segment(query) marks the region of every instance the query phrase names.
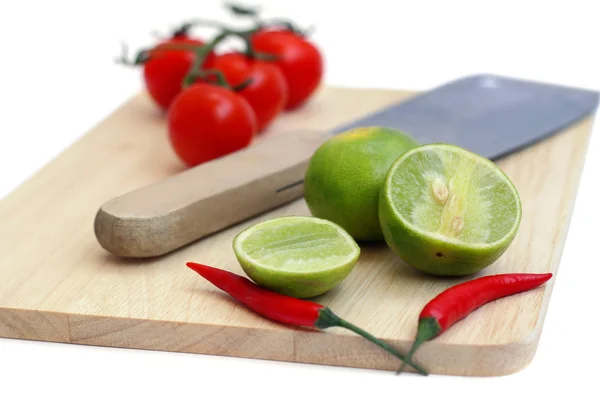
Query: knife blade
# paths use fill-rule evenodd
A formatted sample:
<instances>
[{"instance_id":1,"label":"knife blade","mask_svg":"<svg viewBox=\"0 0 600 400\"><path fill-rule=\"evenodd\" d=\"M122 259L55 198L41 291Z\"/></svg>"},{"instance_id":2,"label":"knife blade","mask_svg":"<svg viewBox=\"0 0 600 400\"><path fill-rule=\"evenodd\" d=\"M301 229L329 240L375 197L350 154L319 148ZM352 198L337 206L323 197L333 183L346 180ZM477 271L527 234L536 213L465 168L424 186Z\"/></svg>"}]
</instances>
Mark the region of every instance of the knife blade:
<instances>
[{"instance_id":1,"label":"knife blade","mask_svg":"<svg viewBox=\"0 0 600 400\"><path fill-rule=\"evenodd\" d=\"M567 126L594 112L598 105L599 93L594 91L486 74L466 77L448 83L403 102L394 104L372 114L335 128L330 133L334 135L356 127L365 126L384 126L398 129L410 134L423 144L442 142L457 145L489 159L496 159L531 145L558 132Z\"/></svg>"}]
</instances>

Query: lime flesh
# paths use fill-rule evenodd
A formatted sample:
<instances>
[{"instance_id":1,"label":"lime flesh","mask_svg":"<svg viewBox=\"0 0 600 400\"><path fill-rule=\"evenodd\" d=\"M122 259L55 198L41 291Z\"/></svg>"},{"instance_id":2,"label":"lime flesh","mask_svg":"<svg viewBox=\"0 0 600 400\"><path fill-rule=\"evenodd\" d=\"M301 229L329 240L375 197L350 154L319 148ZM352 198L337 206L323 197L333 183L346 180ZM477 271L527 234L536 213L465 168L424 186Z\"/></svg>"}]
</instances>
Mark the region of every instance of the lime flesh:
<instances>
[{"instance_id":1,"label":"lime flesh","mask_svg":"<svg viewBox=\"0 0 600 400\"><path fill-rule=\"evenodd\" d=\"M386 243L407 263L427 273L438 275L466 275L475 273L490 265L500 257L512 242L517 232L521 218L521 204L517 190L500 168L489 160L456 146L445 144L431 144L416 148L399 157L389 170L380 196L379 207L379 216Z\"/></svg>"},{"instance_id":2,"label":"lime flesh","mask_svg":"<svg viewBox=\"0 0 600 400\"><path fill-rule=\"evenodd\" d=\"M233 248L238 261L248 276L258 285L283 294L299 298L308 298L322 294L332 289L344 280L353 269L360 254L360 248L351 236L343 229L335 223L314 217L288 216L268 220L257 224L241 232L234 238Z\"/></svg>"}]
</instances>

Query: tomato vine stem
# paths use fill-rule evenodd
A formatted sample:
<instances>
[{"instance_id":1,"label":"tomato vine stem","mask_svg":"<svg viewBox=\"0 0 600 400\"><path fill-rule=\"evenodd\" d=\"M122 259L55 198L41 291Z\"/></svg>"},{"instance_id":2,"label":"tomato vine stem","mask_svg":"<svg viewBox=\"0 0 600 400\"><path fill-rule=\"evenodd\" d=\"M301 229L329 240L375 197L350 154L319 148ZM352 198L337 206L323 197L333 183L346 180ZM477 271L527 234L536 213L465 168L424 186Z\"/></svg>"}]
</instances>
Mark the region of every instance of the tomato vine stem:
<instances>
[{"instance_id":1,"label":"tomato vine stem","mask_svg":"<svg viewBox=\"0 0 600 400\"><path fill-rule=\"evenodd\" d=\"M187 87L192 84L197 79L203 77L201 67L209 53L222 41L231 36L235 36L241 38L245 44L245 48L244 53L247 57L255 59L272 61L277 59L276 55L272 54L257 52L254 49L251 42L251 35L257 31L257 28L242 30L236 30L219 23L221 33L216 36L208 44L196 48L195 61L182 83L183 87ZM217 77L217 84L232 90L237 91L241 90L249 85L252 81L251 78L234 87L230 87L223 75L219 76L213 72L213 75Z\"/></svg>"},{"instance_id":2,"label":"tomato vine stem","mask_svg":"<svg viewBox=\"0 0 600 400\"><path fill-rule=\"evenodd\" d=\"M187 50L195 53L194 62L182 82L182 88L190 87L197 79L207 78L211 76L215 78L216 84L235 91L241 90L250 84L253 80L249 79L234 87L229 84L223 74L216 70L203 70L202 67L209 54L226 38L233 36L240 38L244 43L245 48L242 53L249 58L266 61L274 61L278 59L278 55L258 52L254 49L251 39L252 35L265 27L278 24L296 33L300 32L291 22L282 20L273 20L268 22L260 21L257 14L252 9L234 5L229 5L230 10L236 14L253 18L255 26L249 29L235 29L218 21L202 19L193 19L182 24L171 33L173 38L184 36L195 26L205 26L217 28L221 31L209 42L203 45L198 45L187 43L170 43L150 48L143 49L138 52L133 60L129 60L128 47L125 43L121 43L121 53L116 60L120 64L131 66L136 66L144 64L152 58L158 58L162 52L178 50Z\"/></svg>"},{"instance_id":3,"label":"tomato vine stem","mask_svg":"<svg viewBox=\"0 0 600 400\"><path fill-rule=\"evenodd\" d=\"M300 29L296 24L288 20L279 18L268 20L262 20L260 16L260 12L258 7L243 6L235 3L226 3L225 6L232 14L241 17L251 18L254 23L257 30L259 29L270 28L279 26L294 33L302 36L306 36L310 32L314 31L314 27L304 30Z\"/></svg>"},{"instance_id":4,"label":"tomato vine stem","mask_svg":"<svg viewBox=\"0 0 600 400\"><path fill-rule=\"evenodd\" d=\"M201 68L206 58L215 47L229 35L228 31L223 31L206 44L196 48L195 53L195 59L193 64L189 71L183 80L182 85L184 88L194 83L194 81L198 78L201 71ZM223 75L219 72L220 77L218 76L217 82L223 86L229 87ZM225 85L222 84L224 80Z\"/></svg>"}]
</instances>

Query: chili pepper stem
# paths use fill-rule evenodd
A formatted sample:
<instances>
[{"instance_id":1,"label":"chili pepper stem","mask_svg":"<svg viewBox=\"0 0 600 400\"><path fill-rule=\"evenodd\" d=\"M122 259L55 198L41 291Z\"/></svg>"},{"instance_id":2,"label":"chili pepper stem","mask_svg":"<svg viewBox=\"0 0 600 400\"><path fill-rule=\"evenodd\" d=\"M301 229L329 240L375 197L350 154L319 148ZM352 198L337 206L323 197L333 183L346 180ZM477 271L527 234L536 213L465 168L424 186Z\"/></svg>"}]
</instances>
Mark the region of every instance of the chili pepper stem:
<instances>
[{"instance_id":1,"label":"chili pepper stem","mask_svg":"<svg viewBox=\"0 0 600 400\"><path fill-rule=\"evenodd\" d=\"M329 308L325 307L319 311L319 317L315 323L315 327L322 329L333 327L341 327L349 330L361 336L400 359L405 364L407 364L423 375L428 375L428 372L418 365L409 360L399 351L385 342L377 338L369 333L334 314Z\"/></svg>"},{"instance_id":2,"label":"chili pepper stem","mask_svg":"<svg viewBox=\"0 0 600 400\"><path fill-rule=\"evenodd\" d=\"M437 336L441 332L441 328L437 321L433 318L424 318L419 320L418 329L416 337L414 342L406 357L407 361L403 362L403 363L397 372L397 374L401 374L404 370L407 364L410 365L408 361L412 362L412 358L414 354L423 343Z\"/></svg>"}]
</instances>

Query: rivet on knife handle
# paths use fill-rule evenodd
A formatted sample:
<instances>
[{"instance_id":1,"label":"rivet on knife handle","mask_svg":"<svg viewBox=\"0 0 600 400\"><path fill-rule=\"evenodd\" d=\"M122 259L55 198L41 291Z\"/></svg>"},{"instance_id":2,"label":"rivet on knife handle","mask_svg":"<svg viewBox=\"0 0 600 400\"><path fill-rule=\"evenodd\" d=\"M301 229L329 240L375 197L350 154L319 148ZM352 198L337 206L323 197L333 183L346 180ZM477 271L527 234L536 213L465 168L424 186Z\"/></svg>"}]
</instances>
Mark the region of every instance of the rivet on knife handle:
<instances>
[{"instance_id":1,"label":"rivet on knife handle","mask_svg":"<svg viewBox=\"0 0 600 400\"><path fill-rule=\"evenodd\" d=\"M267 139L255 145L222 158L195 167L157 183L138 189L106 202L97 212L94 223L96 238L102 247L115 255L127 257L150 257L163 255L206 236L303 196L303 179L310 157L325 139L324 134L312 132L301 133L289 132Z\"/></svg>"}]
</instances>

